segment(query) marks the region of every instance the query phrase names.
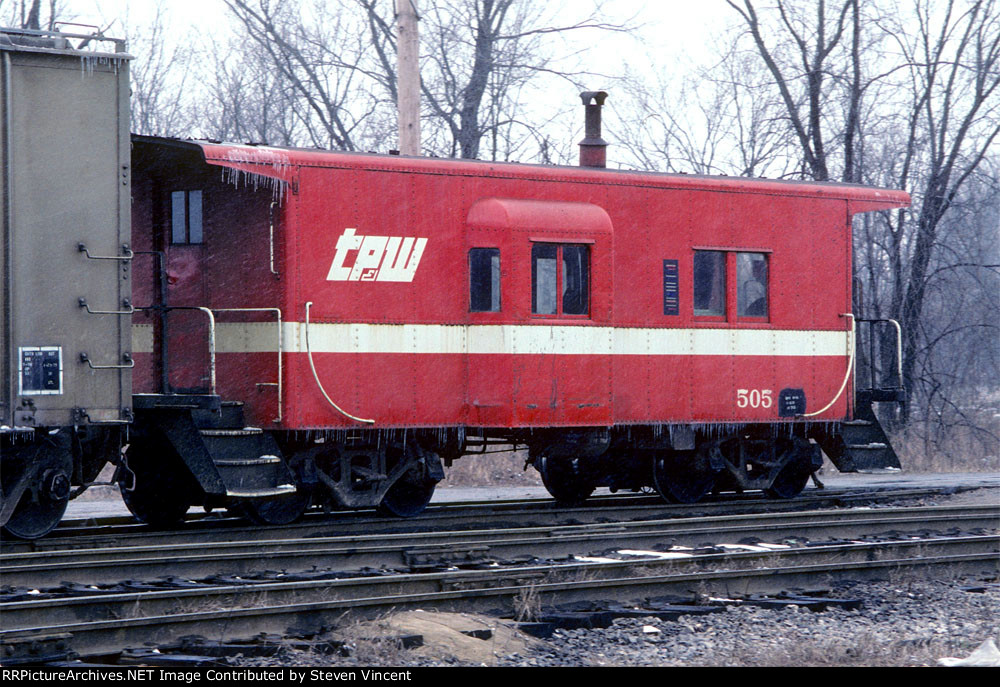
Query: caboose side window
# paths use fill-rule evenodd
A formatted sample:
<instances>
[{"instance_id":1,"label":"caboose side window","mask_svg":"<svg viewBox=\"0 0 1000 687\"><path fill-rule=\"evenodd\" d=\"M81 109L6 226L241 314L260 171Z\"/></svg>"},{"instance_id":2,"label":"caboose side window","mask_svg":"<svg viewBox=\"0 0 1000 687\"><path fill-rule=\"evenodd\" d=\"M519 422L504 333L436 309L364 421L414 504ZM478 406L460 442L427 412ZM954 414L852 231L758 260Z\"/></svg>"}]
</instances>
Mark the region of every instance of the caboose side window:
<instances>
[{"instance_id":1,"label":"caboose side window","mask_svg":"<svg viewBox=\"0 0 1000 687\"><path fill-rule=\"evenodd\" d=\"M499 312L501 308L500 303L500 251L496 248L474 248L469 251L470 288L470 312Z\"/></svg>"},{"instance_id":2,"label":"caboose side window","mask_svg":"<svg viewBox=\"0 0 1000 687\"><path fill-rule=\"evenodd\" d=\"M589 247L585 245L567 245L562 247L563 280L562 285L562 314L579 315L586 315L589 311Z\"/></svg>"},{"instance_id":3,"label":"caboose side window","mask_svg":"<svg viewBox=\"0 0 1000 687\"><path fill-rule=\"evenodd\" d=\"M768 277L768 265L766 255L762 253L741 253L736 255L737 279L737 316L742 317L768 317L767 283Z\"/></svg>"},{"instance_id":4,"label":"caboose side window","mask_svg":"<svg viewBox=\"0 0 1000 687\"><path fill-rule=\"evenodd\" d=\"M175 191L171 193L171 242L175 244L203 244L202 199L202 190L193 190L191 191Z\"/></svg>"},{"instance_id":5,"label":"caboose side window","mask_svg":"<svg viewBox=\"0 0 1000 687\"><path fill-rule=\"evenodd\" d=\"M726 272L726 254L722 251L694 251L694 314L704 316L725 316Z\"/></svg>"},{"instance_id":6,"label":"caboose side window","mask_svg":"<svg viewBox=\"0 0 1000 687\"><path fill-rule=\"evenodd\" d=\"M563 245L544 243L534 243L532 247L532 313L543 315L587 315L589 311L589 273L590 249L588 245L570 244Z\"/></svg>"},{"instance_id":7,"label":"caboose side window","mask_svg":"<svg viewBox=\"0 0 1000 687\"><path fill-rule=\"evenodd\" d=\"M558 247L552 244L535 243L532 247L532 314L557 314L557 287Z\"/></svg>"}]
</instances>

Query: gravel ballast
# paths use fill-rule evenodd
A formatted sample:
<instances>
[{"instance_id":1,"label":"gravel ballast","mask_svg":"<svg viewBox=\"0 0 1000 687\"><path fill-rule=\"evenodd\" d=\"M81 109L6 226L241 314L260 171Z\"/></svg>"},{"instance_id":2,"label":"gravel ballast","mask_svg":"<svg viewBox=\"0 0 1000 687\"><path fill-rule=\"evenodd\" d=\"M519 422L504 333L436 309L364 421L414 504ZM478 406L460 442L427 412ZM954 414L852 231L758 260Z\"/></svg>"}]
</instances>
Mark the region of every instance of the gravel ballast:
<instances>
[{"instance_id":1,"label":"gravel ballast","mask_svg":"<svg viewBox=\"0 0 1000 687\"><path fill-rule=\"evenodd\" d=\"M968 655L987 639L1000 637L1000 584L973 585L982 591L966 591L959 583L921 582L845 585L832 590L831 596L861 600L858 610L829 609L817 612L793 605L779 610L748 606L730 606L725 612L702 616L683 616L675 621L662 621L655 618L617 619L610 628L589 630L559 630L532 653L506 657L498 664L514 666L783 666L806 665L852 666L908 666L937 665L937 658Z\"/></svg>"}]
</instances>

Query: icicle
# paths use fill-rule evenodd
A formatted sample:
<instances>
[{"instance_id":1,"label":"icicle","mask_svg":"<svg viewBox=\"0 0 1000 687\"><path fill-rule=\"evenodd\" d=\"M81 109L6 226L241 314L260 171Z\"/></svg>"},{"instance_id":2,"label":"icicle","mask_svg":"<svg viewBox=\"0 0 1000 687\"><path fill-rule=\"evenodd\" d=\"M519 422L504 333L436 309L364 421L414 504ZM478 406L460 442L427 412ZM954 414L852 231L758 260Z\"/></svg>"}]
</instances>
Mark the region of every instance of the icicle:
<instances>
[{"instance_id":1,"label":"icicle","mask_svg":"<svg viewBox=\"0 0 1000 687\"><path fill-rule=\"evenodd\" d=\"M281 178L291 170L292 166L286 153L274 149L241 147L229 149L226 160L235 165L252 165L271 168L275 175L262 174L234 167L225 167L222 172L223 180L237 187L242 186L256 190L263 188L271 188L273 199L279 202L283 201L288 182Z\"/></svg>"}]
</instances>

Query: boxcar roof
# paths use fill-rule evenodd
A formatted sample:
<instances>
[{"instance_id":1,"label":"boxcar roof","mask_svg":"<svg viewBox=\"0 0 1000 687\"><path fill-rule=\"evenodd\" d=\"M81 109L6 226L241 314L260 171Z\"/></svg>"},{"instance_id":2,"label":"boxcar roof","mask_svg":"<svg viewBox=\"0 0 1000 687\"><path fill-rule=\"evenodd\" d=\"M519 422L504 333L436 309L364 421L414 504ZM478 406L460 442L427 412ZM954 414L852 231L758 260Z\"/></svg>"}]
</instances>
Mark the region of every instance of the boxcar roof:
<instances>
[{"instance_id":1,"label":"boxcar roof","mask_svg":"<svg viewBox=\"0 0 1000 687\"><path fill-rule=\"evenodd\" d=\"M133 135L133 140L139 143L183 148L190 151L200 150L206 163L286 182L290 182L297 167L381 170L437 175L486 177L599 184L607 186L630 186L839 199L851 201L851 213L906 207L910 204L910 195L903 191L847 183L804 181L655 172L632 170L485 161L449 158L420 157L231 143L206 140L187 140Z\"/></svg>"}]
</instances>

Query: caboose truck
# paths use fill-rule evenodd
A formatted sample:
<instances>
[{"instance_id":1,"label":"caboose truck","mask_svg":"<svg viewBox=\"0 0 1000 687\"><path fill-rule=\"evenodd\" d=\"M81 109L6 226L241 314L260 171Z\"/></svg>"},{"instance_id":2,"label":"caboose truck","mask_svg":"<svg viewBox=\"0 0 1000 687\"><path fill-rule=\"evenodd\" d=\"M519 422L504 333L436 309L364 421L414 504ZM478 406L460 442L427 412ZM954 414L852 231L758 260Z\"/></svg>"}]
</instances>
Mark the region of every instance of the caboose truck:
<instances>
[{"instance_id":1,"label":"caboose truck","mask_svg":"<svg viewBox=\"0 0 1000 687\"><path fill-rule=\"evenodd\" d=\"M666 499L691 503L711 491L761 489L778 498L797 495L826 453L841 471L900 466L873 413L873 402L902 402L900 387L855 389L855 339L862 321L851 313L851 220L854 214L907 206L906 193L858 186L605 170L599 116L605 92L583 93L588 125L577 168L305 150L133 136L130 161L119 159L122 98L107 98L120 119L89 124L103 131L39 134L18 118L20 53L61 55L56 47L5 46L4 324L3 513L8 533L38 537L58 522L72 484L83 486L110 460L128 508L143 522L169 525L194 505L228 508L262 524L293 521L311 504L332 508L376 507L401 517L421 512L450 462L465 455L523 447L552 495L561 502L581 502L599 486L635 490L654 486ZM44 194L25 197L24 165L42 177L60 170ZM104 205L108 216L81 220L80 206ZM116 52L115 83L123 88L126 60ZM131 239L125 211L131 182ZM34 145L47 152L27 164Z\"/></svg>"}]
</instances>

